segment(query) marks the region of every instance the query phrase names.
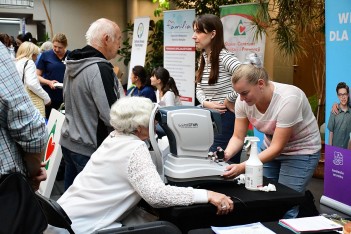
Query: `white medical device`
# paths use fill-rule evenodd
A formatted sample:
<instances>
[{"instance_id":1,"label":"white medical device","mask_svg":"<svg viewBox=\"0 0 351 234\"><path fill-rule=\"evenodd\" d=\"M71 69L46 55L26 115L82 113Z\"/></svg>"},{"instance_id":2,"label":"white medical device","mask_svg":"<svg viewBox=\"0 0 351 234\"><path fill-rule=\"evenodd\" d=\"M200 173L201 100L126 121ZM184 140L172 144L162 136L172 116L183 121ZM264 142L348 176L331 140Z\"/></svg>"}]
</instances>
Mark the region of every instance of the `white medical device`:
<instances>
[{"instance_id":1,"label":"white medical device","mask_svg":"<svg viewBox=\"0 0 351 234\"><path fill-rule=\"evenodd\" d=\"M173 106L171 107L155 107L151 116L149 129L150 137L150 141L152 148L151 152L153 160L162 179L166 182L184 182L204 180L225 180L222 176L228 164L222 160L214 159L208 155L209 149L213 143L214 135L221 132L221 118L218 112L196 107L184 106ZM159 147L157 136L154 131L155 127L155 119L165 132L169 143L169 152L165 155Z\"/></svg>"}]
</instances>

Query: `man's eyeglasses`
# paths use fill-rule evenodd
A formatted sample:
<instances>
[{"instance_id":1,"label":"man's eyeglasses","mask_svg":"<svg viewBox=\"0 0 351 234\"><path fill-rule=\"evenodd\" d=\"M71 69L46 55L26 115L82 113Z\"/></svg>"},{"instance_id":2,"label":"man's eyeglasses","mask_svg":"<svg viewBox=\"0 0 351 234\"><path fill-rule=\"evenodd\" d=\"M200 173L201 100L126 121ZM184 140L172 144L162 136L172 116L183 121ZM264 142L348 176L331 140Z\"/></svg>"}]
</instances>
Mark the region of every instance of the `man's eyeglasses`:
<instances>
[{"instance_id":1,"label":"man's eyeglasses","mask_svg":"<svg viewBox=\"0 0 351 234\"><path fill-rule=\"evenodd\" d=\"M348 95L348 93L338 93L337 95L340 97L347 97Z\"/></svg>"}]
</instances>

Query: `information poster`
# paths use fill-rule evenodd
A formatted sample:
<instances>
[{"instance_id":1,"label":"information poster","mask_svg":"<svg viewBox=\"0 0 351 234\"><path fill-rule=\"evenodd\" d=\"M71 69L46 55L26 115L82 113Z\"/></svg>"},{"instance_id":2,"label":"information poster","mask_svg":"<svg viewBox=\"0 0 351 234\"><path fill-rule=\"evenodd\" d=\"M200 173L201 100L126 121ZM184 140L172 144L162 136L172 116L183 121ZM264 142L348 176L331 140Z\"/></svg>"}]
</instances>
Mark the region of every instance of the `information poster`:
<instances>
[{"instance_id":1,"label":"information poster","mask_svg":"<svg viewBox=\"0 0 351 234\"><path fill-rule=\"evenodd\" d=\"M266 38L264 34L257 41L255 38L255 26L252 22L253 17L256 15L259 5L255 3L249 3L247 4L240 4L220 6L220 12L221 20L223 24L224 35L224 39L225 45L227 49L235 54L241 62L244 62L246 58L249 54L256 53L264 65L264 58L265 44ZM260 143L257 145L259 150L264 138L262 133L254 129L254 135L260 138Z\"/></svg>"},{"instance_id":2,"label":"information poster","mask_svg":"<svg viewBox=\"0 0 351 234\"><path fill-rule=\"evenodd\" d=\"M141 18L136 18L134 21L134 25L132 43L131 58L129 66L128 77L128 88L132 87L131 78L132 68L137 65L144 66L145 62L147 48L148 38L149 28L150 18L148 17L139 17Z\"/></svg>"},{"instance_id":3,"label":"information poster","mask_svg":"<svg viewBox=\"0 0 351 234\"><path fill-rule=\"evenodd\" d=\"M350 58L351 50L350 42L351 38L351 1L347 0L325 0L326 28L325 34L326 38L326 112L325 159L324 182L324 193L321 199L321 203L341 211L351 216L351 164L350 131L351 122L350 119L350 106L346 112L335 115L331 113L332 105L336 103L340 104L347 99L350 103L350 95L347 95L345 88L336 90L342 82L351 87L351 62Z\"/></svg>"},{"instance_id":4,"label":"information poster","mask_svg":"<svg viewBox=\"0 0 351 234\"><path fill-rule=\"evenodd\" d=\"M256 14L259 6L259 4L253 3L249 3L245 4L226 5L220 7L220 14L224 29L224 40L226 48L230 51L234 52L240 61L244 63L246 56L252 53L256 53L263 63L264 59L265 44L266 38L264 33L261 38L255 39L255 35L256 27L252 22L253 18Z\"/></svg>"},{"instance_id":5,"label":"information poster","mask_svg":"<svg viewBox=\"0 0 351 234\"><path fill-rule=\"evenodd\" d=\"M46 148L44 157L42 161L47 164L45 167L47 175L47 179L40 183L39 192L44 196L48 198L50 197L55 180L62 157L61 146L59 142L61 135L61 128L63 124L65 117L64 115L55 109L52 109L48 120L47 127L49 136Z\"/></svg>"},{"instance_id":6,"label":"information poster","mask_svg":"<svg viewBox=\"0 0 351 234\"><path fill-rule=\"evenodd\" d=\"M187 10L164 11L164 67L168 70L175 81L181 97L182 104L193 106L195 102L195 42L192 38L193 32L192 23L195 18L195 9Z\"/></svg>"}]
</instances>

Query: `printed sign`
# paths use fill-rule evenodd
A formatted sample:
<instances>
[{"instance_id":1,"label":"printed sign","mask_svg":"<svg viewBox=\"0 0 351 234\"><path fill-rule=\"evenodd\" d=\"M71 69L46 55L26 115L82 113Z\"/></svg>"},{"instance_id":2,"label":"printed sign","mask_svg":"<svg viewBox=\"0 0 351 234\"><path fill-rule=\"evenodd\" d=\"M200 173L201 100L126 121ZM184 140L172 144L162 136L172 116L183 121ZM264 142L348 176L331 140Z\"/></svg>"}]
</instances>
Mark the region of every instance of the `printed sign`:
<instances>
[{"instance_id":1,"label":"printed sign","mask_svg":"<svg viewBox=\"0 0 351 234\"><path fill-rule=\"evenodd\" d=\"M61 128L65 118L65 116L58 111L52 108L48 121L47 126L49 133L49 137L46 148L44 157L42 161L46 163L45 170L46 168L47 177L46 181L40 182L39 192L44 196L49 198L51 194L58 170L62 157L61 147L59 143L60 138L61 134Z\"/></svg>"}]
</instances>

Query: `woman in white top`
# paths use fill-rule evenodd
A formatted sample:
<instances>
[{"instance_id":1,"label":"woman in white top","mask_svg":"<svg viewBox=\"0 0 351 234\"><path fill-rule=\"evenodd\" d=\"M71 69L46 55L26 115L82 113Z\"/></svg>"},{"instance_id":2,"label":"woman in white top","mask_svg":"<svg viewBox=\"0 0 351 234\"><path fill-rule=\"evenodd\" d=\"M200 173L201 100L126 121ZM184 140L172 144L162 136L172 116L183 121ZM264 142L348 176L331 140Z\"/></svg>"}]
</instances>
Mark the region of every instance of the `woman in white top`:
<instances>
[{"instance_id":1,"label":"woman in white top","mask_svg":"<svg viewBox=\"0 0 351 234\"><path fill-rule=\"evenodd\" d=\"M43 99L45 105L50 105L51 100L48 94L42 87L39 82L38 75L37 77L35 62L39 53L39 49L36 45L31 42L23 42L20 46L17 52L16 61L16 67L19 74L21 78L24 78L23 82L27 87L30 90L38 96Z\"/></svg>"},{"instance_id":2,"label":"woman in white top","mask_svg":"<svg viewBox=\"0 0 351 234\"><path fill-rule=\"evenodd\" d=\"M154 105L149 98L135 96L119 99L110 109L111 125L115 128L92 156L82 172L75 178L74 182L58 201L72 221L72 227L75 233L91 233L102 228L109 227L116 221L125 224L131 224L130 220L141 219L137 215L139 210L136 206L142 198L152 206L157 208L210 202L217 207L217 214L227 214L233 210L233 201L225 195L218 193L201 189L194 189L190 187L177 187L164 184L159 175L152 161L150 153L144 141L149 138L149 121ZM58 233L58 228L51 227L46 233Z\"/></svg>"},{"instance_id":3,"label":"woman in white top","mask_svg":"<svg viewBox=\"0 0 351 234\"><path fill-rule=\"evenodd\" d=\"M153 70L151 74L151 85L155 86L157 89L156 93L157 103L161 106L178 106L182 105L180 98L178 89L177 88L174 80L170 75L167 69L166 69L162 67L158 67Z\"/></svg>"},{"instance_id":4,"label":"woman in white top","mask_svg":"<svg viewBox=\"0 0 351 234\"><path fill-rule=\"evenodd\" d=\"M306 187L314 172L320 158L321 140L317 122L307 98L303 91L296 87L291 85L269 81L267 72L264 68L260 68L250 64L242 64L235 72L232 80L234 89L239 95L235 105L235 112L236 116L234 133L225 151L225 159L228 160L237 152L242 149L247 132L249 123L250 123L259 131L265 134L262 149L258 156L264 164L263 175L300 192L304 192ZM245 162L228 166L224 176L229 178L233 178L245 172ZM286 218L297 217L298 208L290 210L292 212L286 214Z\"/></svg>"}]
</instances>

